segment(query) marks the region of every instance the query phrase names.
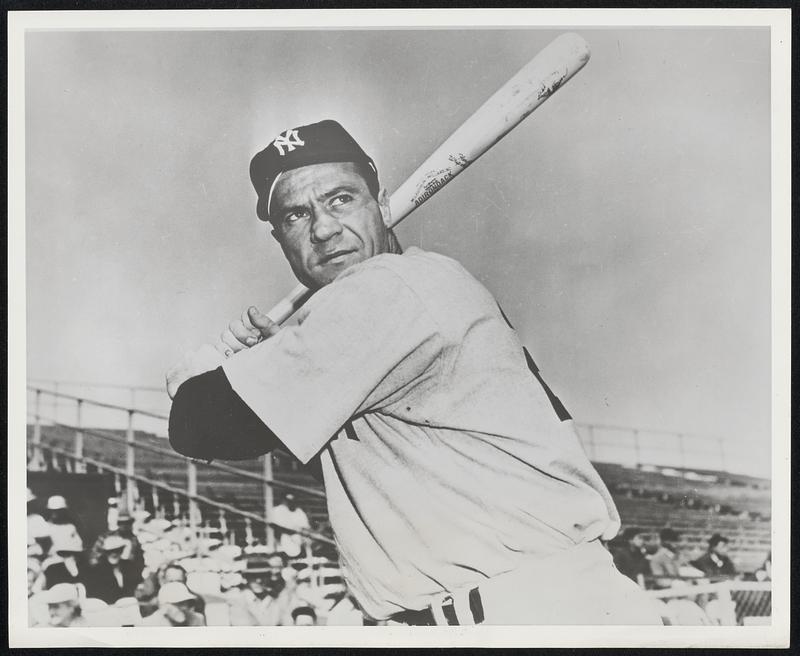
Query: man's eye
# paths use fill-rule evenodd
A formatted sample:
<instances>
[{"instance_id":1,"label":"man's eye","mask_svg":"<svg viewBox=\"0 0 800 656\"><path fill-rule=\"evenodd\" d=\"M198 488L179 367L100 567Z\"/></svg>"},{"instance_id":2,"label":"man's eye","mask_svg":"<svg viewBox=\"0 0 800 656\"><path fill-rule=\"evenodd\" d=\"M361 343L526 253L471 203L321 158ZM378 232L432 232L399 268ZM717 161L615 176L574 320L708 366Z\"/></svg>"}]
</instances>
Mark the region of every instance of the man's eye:
<instances>
[{"instance_id":1,"label":"man's eye","mask_svg":"<svg viewBox=\"0 0 800 656\"><path fill-rule=\"evenodd\" d=\"M342 194L339 194L331 199L331 206L337 206L345 204L352 200L352 196L343 192Z\"/></svg>"},{"instance_id":2,"label":"man's eye","mask_svg":"<svg viewBox=\"0 0 800 656\"><path fill-rule=\"evenodd\" d=\"M304 218L308 213L304 211L294 211L289 213L284 216L284 223L291 224L295 223L300 220Z\"/></svg>"}]
</instances>

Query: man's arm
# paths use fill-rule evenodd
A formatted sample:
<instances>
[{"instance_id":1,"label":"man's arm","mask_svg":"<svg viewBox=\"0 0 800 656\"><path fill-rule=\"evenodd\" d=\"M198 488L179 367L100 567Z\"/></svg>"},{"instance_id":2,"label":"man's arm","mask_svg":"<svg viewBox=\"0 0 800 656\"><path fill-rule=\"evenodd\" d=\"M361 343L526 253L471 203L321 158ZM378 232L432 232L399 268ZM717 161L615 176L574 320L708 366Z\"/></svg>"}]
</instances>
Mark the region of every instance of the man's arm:
<instances>
[{"instance_id":1,"label":"man's arm","mask_svg":"<svg viewBox=\"0 0 800 656\"><path fill-rule=\"evenodd\" d=\"M281 444L274 434L242 400L232 389L221 367L187 379L181 384L173 400L169 420L169 438L172 448L183 455L200 460L243 460L257 457L270 451Z\"/></svg>"}]
</instances>

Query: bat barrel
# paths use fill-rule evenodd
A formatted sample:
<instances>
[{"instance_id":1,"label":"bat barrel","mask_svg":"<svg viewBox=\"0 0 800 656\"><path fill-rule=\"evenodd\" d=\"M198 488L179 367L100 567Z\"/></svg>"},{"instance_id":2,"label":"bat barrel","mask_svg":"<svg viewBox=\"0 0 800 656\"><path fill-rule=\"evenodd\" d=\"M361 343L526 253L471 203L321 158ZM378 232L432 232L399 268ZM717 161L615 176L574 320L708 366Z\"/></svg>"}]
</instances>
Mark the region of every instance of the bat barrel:
<instances>
[{"instance_id":1,"label":"bat barrel","mask_svg":"<svg viewBox=\"0 0 800 656\"><path fill-rule=\"evenodd\" d=\"M391 226L396 225L417 207L428 199L482 155L551 96L586 64L590 56L589 44L577 34L568 33L558 37L540 52L492 96L445 141L434 152L391 196Z\"/></svg>"}]
</instances>

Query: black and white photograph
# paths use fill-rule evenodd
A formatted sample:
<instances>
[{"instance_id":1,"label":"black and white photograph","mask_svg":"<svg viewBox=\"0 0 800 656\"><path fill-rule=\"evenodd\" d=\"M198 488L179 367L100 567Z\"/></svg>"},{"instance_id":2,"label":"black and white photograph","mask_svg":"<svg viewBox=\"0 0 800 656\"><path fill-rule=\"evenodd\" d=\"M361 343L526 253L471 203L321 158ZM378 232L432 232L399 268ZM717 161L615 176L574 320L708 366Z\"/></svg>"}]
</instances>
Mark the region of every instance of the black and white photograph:
<instances>
[{"instance_id":1,"label":"black and white photograph","mask_svg":"<svg viewBox=\"0 0 800 656\"><path fill-rule=\"evenodd\" d=\"M627 646L782 647L789 639L790 10L321 10L9 12L9 625L11 646Z\"/></svg>"}]
</instances>

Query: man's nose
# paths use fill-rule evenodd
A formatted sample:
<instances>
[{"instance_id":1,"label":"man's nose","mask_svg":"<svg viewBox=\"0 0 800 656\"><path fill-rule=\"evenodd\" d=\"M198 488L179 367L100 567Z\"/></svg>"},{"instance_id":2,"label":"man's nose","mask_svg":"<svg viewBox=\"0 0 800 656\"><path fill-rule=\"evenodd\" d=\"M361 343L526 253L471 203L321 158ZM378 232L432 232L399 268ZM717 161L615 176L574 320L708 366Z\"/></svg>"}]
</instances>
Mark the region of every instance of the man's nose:
<instances>
[{"instance_id":1,"label":"man's nose","mask_svg":"<svg viewBox=\"0 0 800 656\"><path fill-rule=\"evenodd\" d=\"M311 233L311 239L315 242L324 242L334 237L342 232L342 225L338 218L323 209L321 209L315 212Z\"/></svg>"}]
</instances>

